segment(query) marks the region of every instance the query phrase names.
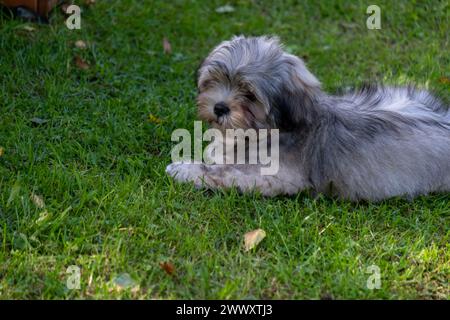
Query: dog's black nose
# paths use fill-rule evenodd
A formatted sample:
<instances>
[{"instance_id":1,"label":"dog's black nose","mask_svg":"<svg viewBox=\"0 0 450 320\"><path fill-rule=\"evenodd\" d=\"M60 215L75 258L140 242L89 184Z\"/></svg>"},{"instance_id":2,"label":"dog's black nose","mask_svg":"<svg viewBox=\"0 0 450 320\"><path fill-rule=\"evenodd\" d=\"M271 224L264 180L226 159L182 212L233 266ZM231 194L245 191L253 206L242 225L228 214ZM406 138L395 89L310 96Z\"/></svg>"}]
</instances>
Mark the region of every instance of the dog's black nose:
<instances>
[{"instance_id":1,"label":"dog's black nose","mask_svg":"<svg viewBox=\"0 0 450 320\"><path fill-rule=\"evenodd\" d=\"M214 108L214 112L218 118L226 114L230 111L227 105L223 102L218 102L220 103L215 104Z\"/></svg>"}]
</instances>

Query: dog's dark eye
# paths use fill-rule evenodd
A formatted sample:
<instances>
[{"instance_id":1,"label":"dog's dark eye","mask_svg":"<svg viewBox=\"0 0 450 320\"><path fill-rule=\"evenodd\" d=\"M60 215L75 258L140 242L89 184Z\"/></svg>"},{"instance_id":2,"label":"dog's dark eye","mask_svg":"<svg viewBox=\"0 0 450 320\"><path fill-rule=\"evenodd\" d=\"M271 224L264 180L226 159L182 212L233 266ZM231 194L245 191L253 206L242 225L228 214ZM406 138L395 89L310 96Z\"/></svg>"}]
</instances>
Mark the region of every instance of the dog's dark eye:
<instances>
[{"instance_id":1,"label":"dog's dark eye","mask_svg":"<svg viewBox=\"0 0 450 320\"><path fill-rule=\"evenodd\" d=\"M213 86L213 81L211 80L207 80L202 83L201 84L199 87L200 90L204 90L208 89Z\"/></svg>"},{"instance_id":2,"label":"dog's dark eye","mask_svg":"<svg viewBox=\"0 0 450 320\"><path fill-rule=\"evenodd\" d=\"M245 93L244 97L248 100L253 102L257 100L255 95L251 92L246 92L248 93Z\"/></svg>"}]
</instances>

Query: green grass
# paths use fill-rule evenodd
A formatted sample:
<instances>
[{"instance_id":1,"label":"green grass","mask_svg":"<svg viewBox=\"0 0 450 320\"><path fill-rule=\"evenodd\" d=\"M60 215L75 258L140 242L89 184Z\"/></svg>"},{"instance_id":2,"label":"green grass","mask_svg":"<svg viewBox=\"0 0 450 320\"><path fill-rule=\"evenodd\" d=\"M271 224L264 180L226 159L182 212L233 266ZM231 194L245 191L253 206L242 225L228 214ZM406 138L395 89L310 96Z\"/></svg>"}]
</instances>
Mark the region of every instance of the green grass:
<instances>
[{"instance_id":1,"label":"green grass","mask_svg":"<svg viewBox=\"0 0 450 320\"><path fill-rule=\"evenodd\" d=\"M376 204L336 201L322 197L314 199L305 195L269 199L256 195L241 195L235 192L209 192L174 183L163 171L170 162L171 134L176 127L192 129L195 118L195 71L202 59L213 46L235 34L278 34L291 52L304 58L328 91L373 79L393 83L413 82L436 91L444 100L449 101L449 12L448 1L376 1L381 8L382 30L366 29L367 1L228 1L237 9L233 13L219 14L214 11L226 1L99 1L92 7L82 6L82 30L68 30L59 9L52 17L50 25L33 25L34 31L23 30L24 23L3 15L0 19L0 147L4 150L0 160L0 298L265 298L336 298L450 298L450 195L423 196L411 201L392 199ZM257 248L248 253L243 251L243 234L262 227L268 235ZM67 290L66 270L71 264L81 267L81 290ZM376 264L381 270L381 289L366 289L367 268ZM134 286L120 290L113 279L125 273L131 276ZM79 70L72 61L77 54L92 65L89 70ZM173 275L166 274L159 266L166 260L176 267ZM162 49L163 36L172 43L173 53L167 56ZM39 208L30 198L33 193L42 196L46 208ZM86 50L76 49L73 43L80 38L89 44ZM34 116L48 121L42 124L30 122ZM149 121L150 114L162 121Z\"/></svg>"}]
</instances>

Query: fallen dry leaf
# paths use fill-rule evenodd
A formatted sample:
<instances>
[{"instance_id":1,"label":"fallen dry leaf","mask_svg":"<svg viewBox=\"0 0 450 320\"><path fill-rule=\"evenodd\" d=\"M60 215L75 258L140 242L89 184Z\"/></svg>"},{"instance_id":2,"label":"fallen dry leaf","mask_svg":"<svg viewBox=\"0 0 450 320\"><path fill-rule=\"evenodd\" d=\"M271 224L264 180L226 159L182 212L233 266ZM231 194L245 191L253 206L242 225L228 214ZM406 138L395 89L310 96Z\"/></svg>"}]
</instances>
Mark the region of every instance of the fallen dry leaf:
<instances>
[{"instance_id":1,"label":"fallen dry leaf","mask_svg":"<svg viewBox=\"0 0 450 320\"><path fill-rule=\"evenodd\" d=\"M0 157L4 155L4 148L2 147L0 147Z\"/></svg>"},{"instance_id":2,"label":"fallen dry leaf","mask_svg":"<svg viewBox=\"0 0 450 320\"><path fill-rule=\"evenodd\" d=\"M450 78L448 77L442 76L444 77L439 78L440 83L446 84L450 84Z\"/></svg>"},{"instance_id":3,"label":"fallen dry leaf","mask_svg":"<svg viewBox=\"0 0 450 320\"><path fill-rule=\"evenodd\" d=\"M149 114L148 119L149 122L155 123L159 124L162 123L162 120L152 114Z\"/></svg>"},{"instance_id":4,"label":"fallen dry leaf","mask_svg":"<svg viewBox=\"0 0 450 320\"><path fill-rule=\"evenodd\" d=\"M126 289L135 287L137 284L135 280L127 273L122 273L113 279L113 282L117 289L121 290L122 289Z\"/></svg>"},{"instance_id":5,"label":"fallen dry leaf","mask_svg":"<svg viewBox=\"0 0 450 320\"><path fill-rule=\"evenodd\" d=\"M222 6L215 9L217 10L214 10L218 13L230 13L235 11L235 8L232 6L227 4L227 5Z\"/></svg>"},{"instance_id":6,"label":"fallen dry leaf","mask_svg":"<svg viewBox=\"0 0 450 320\"><path fill-rule=\"evenodd\" d=\"M36 30L36 28L32 26L28 25L24 25L20 28L23 30L30 32L32 32Z\"/></svg>"},{"instance_id":7,"label":"fallen dry leaf","mask_svg":"<svg viewBox=\"0 0 450 320\"><path fill-rule=\"evenodd\" d=\"M90 65L84 60L80 57L79 56L75 56L74 61L75 59L75 65L80 69L84 70L88 70L90 67Z\"/></svg>"},{"instance_id":8,"label":"fallen dry leaf","mask_svg":"<svg viewBox=\"0 0 450 320\"><path fill-rule=\"evenodd\" d=\"M94 0L85 0L85 4L89 6L95 4L96 1Z\"/></svg>"},{"instance_id":9,"label":"fallen dry leaf","mask_svg":"<svg viewBox=\"0 0 450 320\"><path fill-rule=\"evenodd\" d=\"M45 206L44 200L43 200L42 196L38 195L34 193L32 193L30 197L32 201L35 205L36 207L40 208L44 208Z\"/></svg>"},{"instance_id":10,"label":"fallen dry leaf","mask_svg":"<svg viewBox=\"0 0 450 320\"><path fill-rule=\"evenodd\" d=\"M266 236L266 232L262 229L257 229L252 231L248 232L244 235L244 242L245 250L246 252L252 249L258 245Z\"/></svg>"},{"instance_id":11,"label":"fallen dry leaf","mask_svg":"<svg viewBox=\"0 0 450 320\"><path fill-rule=\"evenodd\" d=\"M40 117L35 117L30 119L31 122L37 125L41 125L46 123L50 120L39 118Z\"/></svg>"},{"instance_id":12,"label":"fallen dry leaf","mask_svg":"<svg viewBox=\"0 0 450 320\"><path fill-rule=\"evenodd\" d=\"M83 40L77 40L75 43L75 47L79 48L80 49L86 49L87 47L86 41L85 43Z\"/></svg>"},{"instance_id":13,"label":"fallen dry leaf","mask_svg":"<svg viewBox=\"0 0 450 320\"><path fill-rule=\"evenodd\" d=\"M165 54L171 54L172 52L172 48L170 43L168 39L164 37L163 42L163 50Z\"/></svg>"},{"instance_id":14,"label":"fallen dry leaf","mask_svg":"<svg viewBox=\"0 0 450 320\"><path fill-rule=\"evenodd\" d=\"M174 265L170 262L164 261L166 262L160 262L160 268L165 271L168 275L173 275L175 271L175 269Z\"/></svg>"}]
</instances>

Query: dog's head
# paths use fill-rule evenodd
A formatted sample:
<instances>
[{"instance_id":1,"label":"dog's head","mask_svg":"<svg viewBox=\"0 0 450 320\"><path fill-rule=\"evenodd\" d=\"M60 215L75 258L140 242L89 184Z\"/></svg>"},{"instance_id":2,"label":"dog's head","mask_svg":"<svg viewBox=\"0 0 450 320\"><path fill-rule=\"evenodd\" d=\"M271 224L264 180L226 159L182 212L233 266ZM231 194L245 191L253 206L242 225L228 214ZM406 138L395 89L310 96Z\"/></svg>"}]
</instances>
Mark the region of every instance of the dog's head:
<instances>
[{"instance_id":1,"label":"dog's head","mask_svg":"<svg viewBox=\"0 0 450 320\"><path fill-rule=\"evenodd\" d=\"M200 66L198 77L198 86L199 94L197 100L200 119L210 122L217 129L240 128L246 129L275 128L290 130L309 121L309 109L313 108L313 101L320 92L320 84L314 75L310 73L301 59L285 52L276 37L246 37L240 36L222 43L213 50Z\"/></svg>"}]
</instances>

